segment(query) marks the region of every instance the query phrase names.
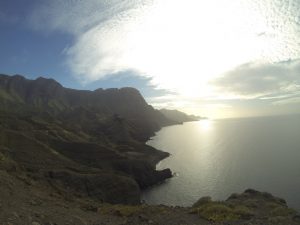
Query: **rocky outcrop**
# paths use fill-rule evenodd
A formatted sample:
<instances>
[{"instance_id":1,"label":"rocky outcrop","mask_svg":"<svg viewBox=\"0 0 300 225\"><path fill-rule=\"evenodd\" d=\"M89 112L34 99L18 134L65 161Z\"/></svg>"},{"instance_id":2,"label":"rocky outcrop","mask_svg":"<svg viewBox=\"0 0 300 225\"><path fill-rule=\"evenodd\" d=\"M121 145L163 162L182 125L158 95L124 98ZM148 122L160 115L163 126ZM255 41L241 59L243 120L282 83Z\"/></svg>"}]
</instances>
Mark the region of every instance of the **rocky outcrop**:
<instances>
[{"instance_id":1,"label":"rocky outcrop","mask_svg":"<svg viewBox=\"0 0 300 225\"><path fill-rule=\"evenodd\" d=\"M96 200L100 202L105 202L115 204L122 202L124 204L139 204L140 200L139 196L140 194L140 189L136 182L128 177L124 176L117 175L113 173L102 172L98 172L94 174L82 174L74 172L66 171L49 171L46 176L51 185L60 190L60 192L67 196L72 196L72 194L85 198L88 197Z\"/></svg>"},{"instance_id":2,"label":"rocky outcrop","mask_svg":"<svg viewBox=\"0 0 300 225\"><path fill-rule=\"evenodd\" d=\"M246 189L242 194L232 194L226 201L214 201L209 197L201 197L193 206L191 212L198 215L200 217L213 222L217 222L223 224L257 224L274 225L278 224L283 225L292 225L300 224L300 219L299 215L295 210L288 207L286 202L284 199L273 196L272 194L251 189Z\"/></svg>"},{"instance_id":3,"label":"rocky outcrop","mask_svg":"<svg viewBox=\"0 0 300 225\"><path fill-rule=\"evenodd\" d=\"M197 121L201 119L205 119L205 117L202 117L193 115L189 115L184 113L177 110L162 109L158 110L167 118L173 121L180 123L188 122L193 121Z\"/></svg>"}]
</instances>

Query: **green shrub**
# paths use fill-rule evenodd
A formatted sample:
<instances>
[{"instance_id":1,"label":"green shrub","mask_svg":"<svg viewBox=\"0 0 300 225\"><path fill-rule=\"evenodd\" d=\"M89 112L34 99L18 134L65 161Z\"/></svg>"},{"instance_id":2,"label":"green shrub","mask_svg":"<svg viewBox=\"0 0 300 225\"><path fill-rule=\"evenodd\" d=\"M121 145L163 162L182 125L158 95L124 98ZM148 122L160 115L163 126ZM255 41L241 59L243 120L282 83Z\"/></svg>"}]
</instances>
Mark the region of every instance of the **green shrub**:
<instances>
[{"instance_id":1,"label":"green shrub","mask_svg":"<svg viewBox=\"0 0 300 225\"><path fill-rule=\"evenodd\" d=\"M274 209L279 207L283 207L281 206L277 203L273 202L269 202L265 205L266 207L266 208L270 209Z\"/></svg>"},{"instance_id":2,"label":"green shrub","mask_svg":"<svg viewBox=\"0 0 300 225\"><path fill-rule=\"evenodd\" d=\"M219 203L209 203L197 208L197 209L199 216L205 219L210 220L216 222L226 221L237 220L239 219L239 215L235 214L231 208L223 204Z\"/></svg>"},{"instance_id":3,"label":"green shrub","mask_svg":"<svg viewBox=\"0 0 300 225\"><path fill-rule=\"evenodd\" d=\"M199 215L202 218L212 221L217 222L228 221L232 221L242 219L249 219L254 216L253 212L247 207L242 205L236 205L232 204L232 205L220 202L213 202L205 201L207 202L206 204L204 200L199 202L202 203L199 207L194 207L190 212L190 213L194 213Z\"/></svg>"},{"instance_id":4,"label":"green shrub","mask_svg":"<svg viewBox=\"0 0 300 225\"><path fill-rule=\"evenodd\" d=\"M220 204L215 204L217 205L212 205L204 209L201 213L202 216L207 219L214 221L223 221L234 220L238 219L238 216L234 215L232 209L224 205Z\"/></svg>"},{"instance_id":5,"label":"green shrub","mask_svg":"<svg viewBox=\"0 0 300 225\"><path fill-rule=\"evenodd\" d=\"M258 208L260 204L258 200L254 199L247 199L244 203L245 206L250 208L254 208L252 209L257 208Z\"/></svg>"},{"instance_id":6,"label":"green shrub","mask_svg":"<svg viewBox=\"0 0 300 225\"><path fill-rule=\"evenodd\" d=\"M5 160L5 156L1 153L0 154L0 162Z\"/></svg>"},{"instance_id":7,"label":"green shrub","mask_svg":"<svg viewBox=\"0 0 300 225\"><path fill-rule=\"evenodd\" d=\"M247 207L242 205L240 205L236 206L233 210L234 214L238 215L241 219L249 219L254 215L252 211Z\"/></svg>"},{"instance_id":8,"label":"green shrub","mask_svg":"<svg viewBox=\"0 0 300 225\"><path fill-rule=\"evenodd\" d=\"M206 196L201 198L195 203L194 203L192 207L199 207L205 204L213 202L212 201L212 200L210 196Z\"/></svg>"},{"instance_id":9,"label":"green shrub","mask_svg":"<svg viewBox=\"0 0 300 225\"><path fill-rule=\"evenodd\" d=\"M279 206L279 207L273 209L270 213L270 215L274 217L281 216L287 216L291 215L296 214L296 211L293 209L286 207Z\"/></svg>"}]
</instances>

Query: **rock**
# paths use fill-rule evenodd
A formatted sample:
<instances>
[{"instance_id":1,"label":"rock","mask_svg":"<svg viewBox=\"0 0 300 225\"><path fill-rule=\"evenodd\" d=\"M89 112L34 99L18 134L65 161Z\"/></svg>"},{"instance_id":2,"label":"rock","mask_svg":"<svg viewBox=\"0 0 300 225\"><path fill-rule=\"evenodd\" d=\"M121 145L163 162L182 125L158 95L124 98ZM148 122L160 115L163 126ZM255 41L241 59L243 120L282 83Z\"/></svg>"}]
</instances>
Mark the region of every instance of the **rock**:
<instances>
[{"instance_id":1,"label":"rock","mask_svg":"<svg viewBox=\"0 0 300 225\"><path fill-rule=\"evenodd\" d=\"M149 220L145 215L139 215L138 217L140 221L145 222Z\"/></svg>"},{"instance_id":2,"label":"rock","mask_svg":"<svg viewBox=\"0 0 300 225\"><path fill-rule=\"evenodd\" d=\"M51 173L52 179L52 185L54 186L61 187L62 184L64 188L69 188L68 194L73 193L81 193L85 197L92 197L92 198L102 202L102 201L114 204L118 203L131 204L138 204L140 201L140 190L136 182L132 179L128 177L124 176L117 175L112 173L107 173L85 174L81 174L73 172L63 171L54 171ZM96 207L94 210L97 211Z\"/></svg>"},{"instance_id":3,"label":"rock","mask_svg":"<svg viewBox=\"0 0 300 225\"><path fill-rule=\"evenodd\" d=\"M114 167L115 169L123 172L123 173L132 174L134 178L139 185L141 189L145 189L149 187L150 186L157 184L164 181L165 180L172 177L172 173L170 169L166 169L159 171L155 170L153 164L152 166L149 162L142 160L119 160L114 162Z\"/></svg>"},{"instance_id":4,"label":"rock","mask_svg":"<svg viewBox=\"0 0 300 225\"><path fill-rule=\"evenodd\" d=\"M32 225L42 225L38 222L35 222L35 221L30 224Z\"/></svg>"},{"instance_id":5,"label":"rock","mask_svg":"<svg viewBox=\"0 0 300 225\"><path fill-rule=\"evenodd\" d=\"M97 212L98 211L98 207L93 205L85 205L81 207L83 210L88 211Z\"/></svg>"},{"instance_id":6,"label":"rock","mask_svg":"<svg viewBox=\"0 0 300 225\"><path fill-rule=\"evenodd\" d=\"M172 171L168 168L160 171L158 171L158 179L163 181L164 180L172 177Z\"/></svg>"},{"instance_id":7,"label":"rock","mask_svg":"<svg viewBox=\"0 0 300 225\"><path fill-rule=\"evenodd\" d=\"M297 214L293 217L294 220L299 221L300 221L300 214L299 213Z\"/></svg>"},{"instance_id":8,"label":"rock","mask_svg":"<svg viewBox=\"0 0 300 225\"><path fill-rule=\"evenodd\" d=\"M37 206L41 205L41 202L37 200L32 199L29 203L29 204L33 206Z\"/></svg>"},{"instance_id":9,"label":"rock","mask_svg":"<svg viewBox=\"0 0 300 225\"><path fill-rule=\"evenodd\" d=\"M16 218L19 218L19 215L15 212L13 212L13 216Z\"/></svg>"}]
</instances>

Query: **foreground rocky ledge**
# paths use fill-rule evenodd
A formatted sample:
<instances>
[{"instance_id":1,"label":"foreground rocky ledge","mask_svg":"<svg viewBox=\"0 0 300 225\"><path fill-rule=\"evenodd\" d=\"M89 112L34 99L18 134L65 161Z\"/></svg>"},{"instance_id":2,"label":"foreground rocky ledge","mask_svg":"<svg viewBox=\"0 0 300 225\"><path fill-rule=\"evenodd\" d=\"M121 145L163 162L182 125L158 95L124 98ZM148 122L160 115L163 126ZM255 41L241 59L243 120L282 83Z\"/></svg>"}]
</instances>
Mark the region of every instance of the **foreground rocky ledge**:
<instances>
[{"instance_id":1,"label":"foreground rocky ledge","mask_svg":"<svg viewBox=\"0 0 300 225\"><path fill-rule=\"evenodd\" d=\"M238 225L272 225L276 224L289 225L293 225L300 224L300 215L292 209L288 208L284 200L273 196L268 193L260 192L250 189L241 194L233 194L227 200L220 202L213 201L208 197L200 198L192 207L173 207L161 205L116 205L98 202L88 198L71 194L67 194L54 189L49 184L38 181L24 175L0 170L0 224L3 225L115 225L141 225L145 224L168 225L197 225L217 224Z\"/></svg>"}]
</instances>

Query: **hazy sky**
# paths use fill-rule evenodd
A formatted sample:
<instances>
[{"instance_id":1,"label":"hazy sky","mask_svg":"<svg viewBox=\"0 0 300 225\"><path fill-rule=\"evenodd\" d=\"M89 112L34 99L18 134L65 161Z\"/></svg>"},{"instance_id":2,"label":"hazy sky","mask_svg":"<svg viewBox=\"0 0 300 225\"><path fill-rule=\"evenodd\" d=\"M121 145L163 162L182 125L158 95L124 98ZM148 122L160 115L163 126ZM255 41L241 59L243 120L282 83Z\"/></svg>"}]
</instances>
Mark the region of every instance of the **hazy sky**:
<instances>
[{"instance_id":1,"label":"hazy sky","mask_svg":"<svg viewBox=\"0 0 300 225\"><path fill-rule=\"evenodd\" d=\"M27 0L1 0L0 5L0 45L1 49L0 64L0 73L24 75L29 78L40 76L52 77L67 87L86 89L95 89L99 87L111 87L132 86L140 89L147 101L155 107L175 108L187 112L215 118L227 117L254 116L276 114L300 113L300 0L212 0L206 1L190 0Z\"/></svg>"}]
</instances>

